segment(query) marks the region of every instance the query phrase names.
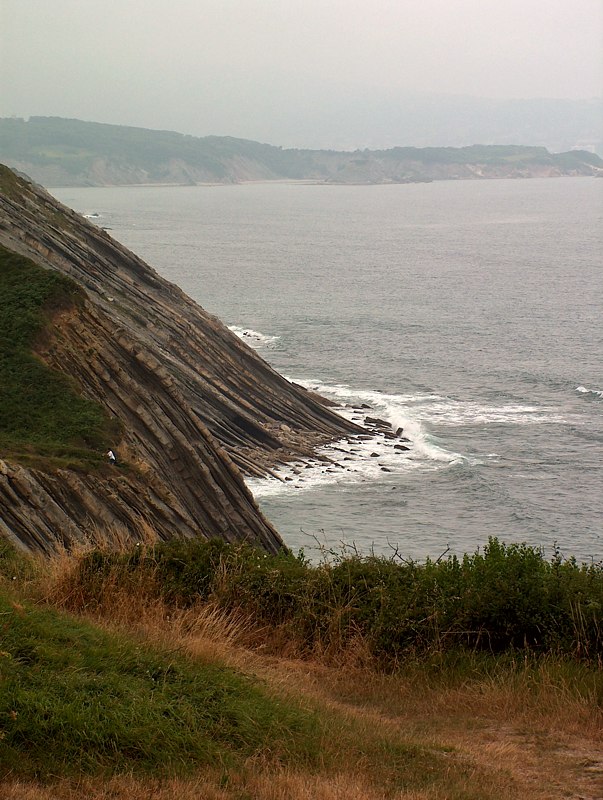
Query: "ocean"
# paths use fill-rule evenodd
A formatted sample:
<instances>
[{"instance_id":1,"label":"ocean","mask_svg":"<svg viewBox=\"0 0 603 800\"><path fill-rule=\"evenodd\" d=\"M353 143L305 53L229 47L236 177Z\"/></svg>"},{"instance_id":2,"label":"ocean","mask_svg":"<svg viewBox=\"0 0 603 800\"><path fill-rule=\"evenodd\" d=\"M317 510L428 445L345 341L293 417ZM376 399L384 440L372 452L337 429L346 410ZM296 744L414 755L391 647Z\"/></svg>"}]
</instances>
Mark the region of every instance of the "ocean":
<instances>
[{"instance_id":1,"label":"ocean","mask_svg":"<svg viewBox=\"0 0 603 800\"><path fill-rule=\"evenodd\" d=\"M346 549L417 559L477 550L493 535L508 543L522 542L586 562L603 560L603 180L588 178L459 181L377 186L336 186L280 183L225 186L52 189L58 199L91 218L237 332L282 374L340 403L342 413L359 420L368 414L404 428L408 452L379 436L353 446L337 442L325 452L334 460L331 468L319 460L280 470L291 481L249 481L261 507L291 548L309 554Z\"/></svg>"}]
</instances>

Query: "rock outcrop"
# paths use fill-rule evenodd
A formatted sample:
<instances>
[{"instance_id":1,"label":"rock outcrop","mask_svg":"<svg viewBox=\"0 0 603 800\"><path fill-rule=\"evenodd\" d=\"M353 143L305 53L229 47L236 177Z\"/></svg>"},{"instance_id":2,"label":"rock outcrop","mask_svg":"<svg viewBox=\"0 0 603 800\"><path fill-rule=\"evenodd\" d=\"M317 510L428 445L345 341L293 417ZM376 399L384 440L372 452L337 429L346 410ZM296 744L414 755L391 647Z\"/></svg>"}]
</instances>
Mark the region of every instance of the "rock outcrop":
<instances>
[{"instance_id":1,"label":"rock outcrop","mask_svg":"<svg viewBox=\"0 0 603 800\"><path fill-rule=\"evenodd\" d=\"M331 410L323 399L287 381L219 321L103 231L60 204L42 188L0 166L0 244L43 267L65 273L84 290L83 302L57 312L52 322L53 334L38 345L38 355L50 366L73 377L84 395L96 401L123 423L123 440L115 445L119 457L130 466L127 470L80 474L68 470L40 471L6 460L0 461L0 532L29 549L49 552L62 545L68 548L100 531L137 540L151 532L160 538L176 536L219 536L229 540L253 540L272 552L283 545L278 535L260 512L241 475L266 475L276 463L311 454L315 445L359 430Z\"/></svg>"}]
</instances>

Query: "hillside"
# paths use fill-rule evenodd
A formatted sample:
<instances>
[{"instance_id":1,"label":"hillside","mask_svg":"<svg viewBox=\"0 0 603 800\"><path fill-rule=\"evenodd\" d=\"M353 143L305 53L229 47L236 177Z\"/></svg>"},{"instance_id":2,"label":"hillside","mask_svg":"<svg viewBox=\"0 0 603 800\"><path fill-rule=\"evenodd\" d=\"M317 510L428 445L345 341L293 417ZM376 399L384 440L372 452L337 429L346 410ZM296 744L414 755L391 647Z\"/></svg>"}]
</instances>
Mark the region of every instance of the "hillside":
<instances>
[{"instance_id":1,"label":"hillside","mask_svg":"<svg viewBox=\"0 0 603 800\"><path fill-rule=\"evenodd\" d=\"M311 454L316 444L363 431L332 412L321 399L285 380L221 323L103 231L60 204L39 187L0 166L0 287L3 293L0 405L0 533L27 549L49 552L99 535L130 539L216 536L230 541L251 540L273 552L283 546L279 536L261 514L241 475L266 475L276 463ZM110 446L118 455L118 467L106 464L105 451Z\"/></svg>"},{"instance_id":2,"label":"hillside","mask_svg":"<svg viewBox=\"0 0 603 800\"><path fill-rule=\"evenodd\" d=\"M602 565L583 566L556 558L548 563L537 550L490 541L482 553L424 563L353 555L312 566L303 557L285 553L271 556L250 547L190 540L109 553L96 551L48 560L30 559L0 542L0 796L5 800L200 800L525 800L599 799L603 788L601 633L597 614L603 591Z\"/></svg>"},{"instance_id":3,"label":"hillside","mask_svg":"<svg viewBox=\"0 0 603 800\"><path fill-rule=\"evenodd\" d=\"M460 148L440 147L396 147L386 150L343 151L287 149L242 139L212 136L201 138L176 133L50 117L32 117L27 121L20 119L0 119L0 161L25 173L46 186L77 186L96 185L230 183L259 180L302 180L330 183L399 183L448 179L539 177L599 174L603 169L603 161L597 156L581 149L553 155L543 147L480 145Z\"/></svg>"}]
</instances>

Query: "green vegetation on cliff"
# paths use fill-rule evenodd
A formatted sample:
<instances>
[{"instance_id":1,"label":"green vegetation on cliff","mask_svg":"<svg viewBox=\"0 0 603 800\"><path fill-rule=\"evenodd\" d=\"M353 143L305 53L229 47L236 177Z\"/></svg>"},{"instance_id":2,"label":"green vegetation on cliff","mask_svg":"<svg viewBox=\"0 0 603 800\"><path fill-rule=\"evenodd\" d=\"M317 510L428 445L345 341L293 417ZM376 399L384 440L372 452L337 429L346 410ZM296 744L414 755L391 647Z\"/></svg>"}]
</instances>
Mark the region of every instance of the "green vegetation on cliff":
<instances>
[{"instance_id":1,"label":"green vegetation on cliff","mask_svg":"<svg viewBox=\"0 0 603 800\"><path fill-rule=\"evenodd\" d=\"M39 267L31 261L0 246L0 456L15 458L38 466L56 466L87 467L100 463L104 451L116 435L116 426L97 404L80 396L74 383L64 376L46 366L34 353L36 342L52 335L52 316L60 310L71 308L81 301L81 292L73 282L59 273Z\"/></svg>"},{"instance_id":2,"label":"green vegetation on cliff","mask_svg":"<svg viewBox=\"0 0 603 800\"><path fill-rule=\"evenodd\" d=\"M279 175L286 167L281 148L232 137L209 136L202 139L170 131L157 131L125 126L113 125L50 117L33 117L28 121L17 119L0 119L0 160L6 163L29 162L40 167L57 166L73 177L87 172L97 158L115 162L117 168L125 170L145 170L149 181L158 182L169 178L166 174L168 161L175 159L180 160L192 168L204 171L216 181L228 181L226 162L233 157L250 159L276 171Z\"/></svg>"},{"instance_id":3,"label":"green vegetation on cliff","mask_svg":"<svg viewBox=\"0 0 603 800\"><path fill-rule=\"evenodd\" d=\"M603 161L596 155L586 151L578 150L557 154L550 153L545 147L510 145L473 145L459 148L451 147L428 147L424 148L398 147L383 151L373 151L374 155L401 160L416 160L428 164L513 165L562 165L568 169L575 168L584 163L603 168Z\"/></svg>"}]
</instances>

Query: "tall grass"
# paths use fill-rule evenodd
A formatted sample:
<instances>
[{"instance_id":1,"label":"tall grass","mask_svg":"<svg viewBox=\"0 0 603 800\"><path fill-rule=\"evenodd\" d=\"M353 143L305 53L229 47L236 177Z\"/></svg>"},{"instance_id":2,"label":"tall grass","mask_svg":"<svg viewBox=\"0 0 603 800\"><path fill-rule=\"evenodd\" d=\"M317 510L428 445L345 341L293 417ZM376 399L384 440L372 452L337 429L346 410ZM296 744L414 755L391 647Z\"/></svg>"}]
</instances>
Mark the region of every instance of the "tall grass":
<instances>
[{"instance_id":1,"label":"tall grass","mask_svg":"<svg viewBox=\"0 0 603 800\"><path fill-rule=\"evenodd\" d=\"M603 657L603 565L579 565L575 560L545 559L540 550L526 545L505 545L492 538L481 553L416 564L391 558L347 556L317 565L286 552L271 556L247 546L232 546L220 541L175 541L150 547L142 545L121 554L94 551L87 554L53 587L53 599L74 610L92 610L111 604L118 586L133 595L156 598L174 608L190 608L200 601L211 601L217 608L246 615L250 627L261 632L263 645L297 654L349 659L354 652L359 660L390 670L407 659L460 652L551 654L601 665Z\"/></svg>"},{"instance_id":2,"label":"tall grass","mask_svg":"<svg viewBox=\"0 0 603 800\"><path fill-rule=\"evenodd\" d=\"M487 648L449 646L441 635L428 647L412 647L392 660L374 651L369 628L346 629L331 571L340 576L340 563L312 565L287 553L275 558L220 542L175 542L168 545L142 545L118 554L99 551L66 555L59 561L33 563L5 546L0 549L0 728L7 748L1 751L0 796L18 800L93 798L215 798L219 800L387 800L489 800L562 797L563 792L595 797L603 711L603 672L587 660L521 645L494 654ZM325 615L331 613L313 640L310 627L299 636L294 620L310 618L308 602L320 590ZM584 765L593 764L592 780Z\"/></svg>"}]
</instances>

